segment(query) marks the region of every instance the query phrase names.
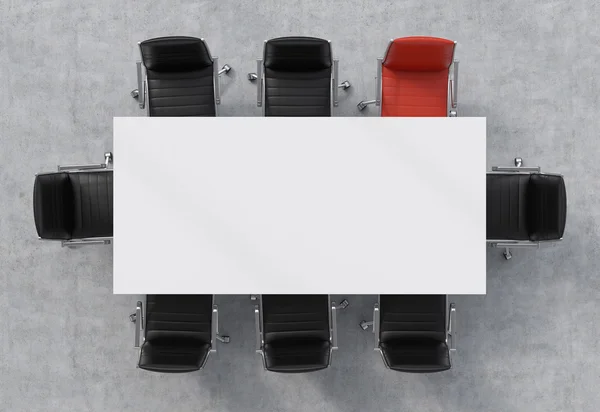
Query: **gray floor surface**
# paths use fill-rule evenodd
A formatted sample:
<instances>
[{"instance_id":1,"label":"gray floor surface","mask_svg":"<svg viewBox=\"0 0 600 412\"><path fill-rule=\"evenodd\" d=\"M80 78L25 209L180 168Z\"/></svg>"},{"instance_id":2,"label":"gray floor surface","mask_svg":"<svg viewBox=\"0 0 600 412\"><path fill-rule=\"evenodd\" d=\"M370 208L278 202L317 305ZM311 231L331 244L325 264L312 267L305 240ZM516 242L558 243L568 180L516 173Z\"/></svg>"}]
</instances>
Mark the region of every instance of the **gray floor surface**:
<instances>
[{"instance_id":1,"label":"gray floor surface","mask_svg":"<svg viewBox=\"0 0 600 412\"><path fill-rule=\"evenodd\" d=\"M598 320L600 192L596 172L600 172L597 111L599 107L600 80L600 3L591 0L526 2L462 0L447 2L353 0L237 1L171 1L129 2L118 0L79 1L66 0L18 2L0 1L0 391L0 411L64 411L405 411L510 412L595 411L600 403L600 334ZM37 241L32 216L33 174L63 164L101 161L104 150L111 148L113 116L142 116L128 92L135 86L136 42L156 36L179 34L205 37L212 51L235 69L223 82L222 116L257 116L254 87L245 80L245 72L254 70L264 39L284 35L310 35L332 39L335 55L341 59L340 75L355 85L348 94L342 93L338 116L375 115L373 108L359 115L355 103L374 94L375 59L384 52L388 38L419 34L445 37L459 41L461 115L488 117L488 164L508 164L518 154L529 164L565 174L569 199L567 228L563 243L541 249L515 252L513 260L506 263L498 250L487 250L487 296L453 296L458 308L459 349L450 372L427 375L410 375L387 371L371 348L372 334L357 329L358 320L370 314L375 296L350 296L351 307L339 316L340 348L330 369L319 373L291 376L265 373L253 348L253 308L246 296L220 296L222 329L234 339L210 360L204 372L182 375L162 375L136 370L132 327L127 318L138 297L112 295L112 247L92 247L73 251ZM431 247L432 259L438 247L455 247L457 259L470 259L449 239L437 239ZM470 159L456 159L459 165Z\"/></svg>"}]
</instances>

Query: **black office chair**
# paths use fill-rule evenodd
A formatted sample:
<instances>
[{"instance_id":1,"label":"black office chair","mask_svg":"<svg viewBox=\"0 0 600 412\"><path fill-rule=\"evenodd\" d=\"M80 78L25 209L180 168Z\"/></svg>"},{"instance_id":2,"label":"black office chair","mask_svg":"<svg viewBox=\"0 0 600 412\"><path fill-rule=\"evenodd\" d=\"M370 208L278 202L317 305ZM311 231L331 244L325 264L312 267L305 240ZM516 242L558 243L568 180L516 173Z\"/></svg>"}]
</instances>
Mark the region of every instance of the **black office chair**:
<instances>
[{"instance_id":1,"label":"black office chair","mask_svg":"<svg viewBox=\"0 0 600 412\"><path fill-rule=\"evenodd\" d=\"M311 372L327 368L331 364L332 351L337 349L337 334L336 311L348 307L348 301L344 300L338 305L330 301L329 295L261 295L257 297L259 304L255 306L255 317L257 337L257 352L262 355L264 368L269 371L287 373Z\"/></svg>"},{"instance_id":2,"label":"black office chair","mask_svg":"<svg viewBox=\"0 0 600 412\"><path fill-rule=\"evenodd\" d=\"M362 321L359 325L365 330L372 325L375 336L375 349L381 353L385 366L390 369L402 372L423 373L439 372L451 369L451 353L455 351L455 304L448 304L446 295L379 295L379 301L374 308L373 321Z\"/></svg>"},{"instance_id":3,"label":"black office chair","mask_svg":"<svg viewBox=\"0 0 600 412\"><path fill-rule=\"evenodd\" d=\"M108 152L105 155L105 162L101 164L58 166L58 172L49 172L36 174L34 183L33 198L34 220L39 239L61 241L62 246L72 247L97 244L110 244L113 236L113 171L107 167L112 163L112 153Z\"/></svg>"},{"instance_id":4,"label":"black office chair","mask_svg":"<svg viewBox=\"0 0 600 412\"><path fill-rule=\"evenodd\" d=\"M263 107L263 116L332 116L332 107L338 107L338 88L348 89L351 85L347 80L337 85L338 73L338 59L333 59L330 41L309 37L283 37L269 40L265 42L263 54L263 58L257 60L257 73L248 73L248 80L257 82L257 107Z\"/></svg>"},{"instance_id":5,"label":"black office chair","mask_svg":"<svg viewBox=\"0 0 600 412\"><path fill-rule=\"evenodd\" d=\"M487 242L490 246L505 248L504 255L505 259L511 259L512 255L510 249L515 248L539 247L542 242L554 242L562 240L566 224L567 202L565 183L562 175L558 174L541 173L540 167L524 167L522 158L515 158L515 167L493 167L492 172L488 172L486 177L487 191Z\"/></svg>"},{"instance_id":6,"label":"black office chair","mask_svg":"<svg viewBox=\"0 0 600 412\"><path fill-rule=\"evenodd\" d=\"M150 371L168 373L179 373L196 371L204 367L211 352L216 352L216 340L229 343L229 337L218 335L218 309L214 302L213 295L147 295L146 300L146 309L144 314L142 301L138 301L135 314L130 315L130 320L135 323L135 347L140 349L138 367Z\"/></svg>"},{"instance_id":7,"label":"black office chair","mask_svg":"<svg viewBox=\"0 0 600 412\"><path fill-rule=\"evenodd\" d=\"M230 71L231 67L226 64L219 70L218 65L218 58L212 56L204 40L200 38L177 36L150 39L139 43L140 51L142 60L137 62L137 72L138 88L131 92L132 97L138 100L140 108L144 109L147 101L147 116L217 116L217 107L220 103L220 75ZM142 64L145 70L145 76L142 72Z\"/></svg>"}]
</instances>

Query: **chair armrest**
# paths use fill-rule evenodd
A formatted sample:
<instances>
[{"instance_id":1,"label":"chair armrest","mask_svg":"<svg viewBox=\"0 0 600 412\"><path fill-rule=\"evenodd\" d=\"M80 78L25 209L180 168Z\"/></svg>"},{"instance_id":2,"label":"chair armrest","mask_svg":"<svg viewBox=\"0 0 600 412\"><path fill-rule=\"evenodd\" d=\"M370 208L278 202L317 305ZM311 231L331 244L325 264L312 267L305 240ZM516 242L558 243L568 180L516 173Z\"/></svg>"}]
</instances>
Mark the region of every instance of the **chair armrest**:
<instances>
[{"instance_id":1,"label":"chair armrest","mask_svg":"<svg viewBox=\"0 0 600 412\"><path fill-rule=\"evenodd\" d=\"M459 64L459 60L455 59L453 63L453 68L454 70L453 77L451 81L451 105L453 109L457 108L458 97L457 99L458 91L458 76Z\"/></svg>"},{"instance_id":2,"label":"chair armrest","mask_svg":"<svg viewBox=\"0 0 600 412\"><path fill-rule=\"evenodd\" d=\"M143 305L141 301L138 301L136 306L135 319L135 333L134 340L135 338L134 347L138 349L141 345L141 335L144 328L143 309Z\"/></svg>"},{"instance_id":3,"label":"chair armrest","mask_svg":"<svg viewBox=\"0 0 600 412\"><path fill-rule=\"evenodd\" d=\"M211 331L211 347L210 351L212 352L216 352L217 341L218 331L218 307L215 303L212 308Z\"/></svg>"},{"instance_id":4,"label":"chair armrest","mask_svg":"<svg viewBox=\"0 0 600 412\"><path fill-rule=\"evenodd\" d=\"M376 106L380 106L381 104L382 86L382 70L383 58L378 58L377 60L376 91L375 104Z\"/></svg>"},{"instance_id":5,"label":"chair armrest","mask_svg":"<svg viewBox=\"0 0 600 412\"><path fill-rule=\"evenodd\" d=\"M262 107L263 101L263 81L264 83L263 76L263 60L261 59L257 59L257 72L256 70L257 78L257 107Z\"/></svg>"},{"instance_id":6,"label":"chair armrest","mask_svg":"<svg viewBox=\"0 0 600 412\"><path fill-rule=\"evenodd\" d=\"M332 78L331 82L332 90L332 95L333 107L337 107L339 103L338 100L338 76L339 60L337 59L333 59L333 63Z\"/></svg>"},{"instance_id":7,"label":"chair armrest","mask_svg":"<svg viewBox=\"0 0 600 412\"><path fill-rule=\"evenodd\" d=\"M331 336L331 348L332 350L336 350L338 349L337 340L337 310L335 302L331 302L331 326L330 330Z\"/></svg>"},{"instance_id":8,"label":"chair armrest","mask_svg":"<svg viewBox=\"0 0 600 412\"><path fill-rule=\"evenodd\" d=\"M375 336L375 350L379 349L380 343L380 316L379 303L375 303L374 307L373 316L373 332Z\"/></svg>"},{"instance_id":9,"label":"chair armrest","mask_svg":"<svg viewBox=\"0 0 600 412\"><path fill-rule=\"evenodd\" d=\"M449 312L447 331L447 335L449 342L449 347L450 351L456 351L456 308L454 303L451 303L448 308Z\"/></svg>"},{"instance_id":10,"label":"chair armrest","mask_svg":"<svg viewBox=\"0 0 600 412\"><path fill-rule=\"evenodd\" d=\"M260 310L259 305L255 305L254 308L255 318L256 340L256 351L258 352L262 352L263 344L262 331L260 317Z\"/></svg>"},{"instance_id":11,"label":"chair armrest","mask_svg":"<svg viewBox=\"0 0 600 412\"><path fill-rule=\"evenodd\" d=\"M145 109L145 99L146 95L145 80L143 75L142 62L137 60L136 65L137 80L138 90L138 101L140 109Z\"/></svg>"},{"instance_id":12,"label":"chair armrest","mask_svg":"<svg viewBox=\"0 0 600 412\"><path fill-rule=\"evenodd\" d=\"M215 100L215 104L219 106L221 102L220 79L218 61L218 57L214 56L212 57L213 63L213 78L214 84Z\"/></svg>"}]
</instances>

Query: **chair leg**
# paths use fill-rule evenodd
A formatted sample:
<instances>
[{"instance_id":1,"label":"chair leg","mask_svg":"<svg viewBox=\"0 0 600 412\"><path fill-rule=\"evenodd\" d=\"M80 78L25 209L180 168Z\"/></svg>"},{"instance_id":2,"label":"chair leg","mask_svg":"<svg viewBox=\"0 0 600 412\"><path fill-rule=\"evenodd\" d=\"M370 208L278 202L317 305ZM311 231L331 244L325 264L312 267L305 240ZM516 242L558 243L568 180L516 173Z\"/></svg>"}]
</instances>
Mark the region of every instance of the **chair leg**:
<instances>
[{"instance_id":1,"label":"chair leg","mask_svg":"<svg viewBox=\"0 0 600 412\"><path fill-rule=\"evenodd\" d=\"M365 109L368 105L377 103L376 102L376 100L363 100L357 104L357 108L361 111Z\"/></svg>"},{"instance_id":2,"label":"chair leg","mask_svg":"<svg viewBox=\"0 0 600 412\"><path fill-rule=\"evenodd\" d=\"M512 254L510 250L511 249L507 247L503 253L503 255L506 260L510 260L512 258Z\"/></svg>"},{"instance_id":3,"label":"chair leg","mask_svg":"<svg viewBox=\"0 0 600 412\"><path fill-rule=\"evenodd\" d=\"M227 74L231 71L232 67L227 64L225 64L218 72L218 74L219 76L223 74Z\"/></svg>"},{"instance_id":4,"label":"chair leg","mask_svg":"<svg viewBox=\"0 0 600 412\"><path fill-rule=\"evenodd\" d=\"M368 321L362 320L359 325L364 330L368 330L369 327L374 325L374 321Z\"/></svg>"}]
</instances>

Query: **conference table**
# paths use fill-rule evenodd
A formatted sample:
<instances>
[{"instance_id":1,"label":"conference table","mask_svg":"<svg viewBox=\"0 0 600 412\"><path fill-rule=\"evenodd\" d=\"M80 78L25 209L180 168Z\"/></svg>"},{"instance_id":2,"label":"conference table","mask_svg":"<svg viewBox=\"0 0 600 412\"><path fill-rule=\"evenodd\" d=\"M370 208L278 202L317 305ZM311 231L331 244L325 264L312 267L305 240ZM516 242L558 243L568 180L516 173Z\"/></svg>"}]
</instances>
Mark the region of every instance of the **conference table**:
<instances>
[{"instance_id":1,"label":"conference table","mask_svg":"<svg viewBox=\"0 0 600 412\"><path fill-rule=\"evenodd\" d=\"M289 118L231 117L199 118L136 117L114 119L114 294L486 294L486 174L486 118Z\"/></svg>"}]
</instances>

